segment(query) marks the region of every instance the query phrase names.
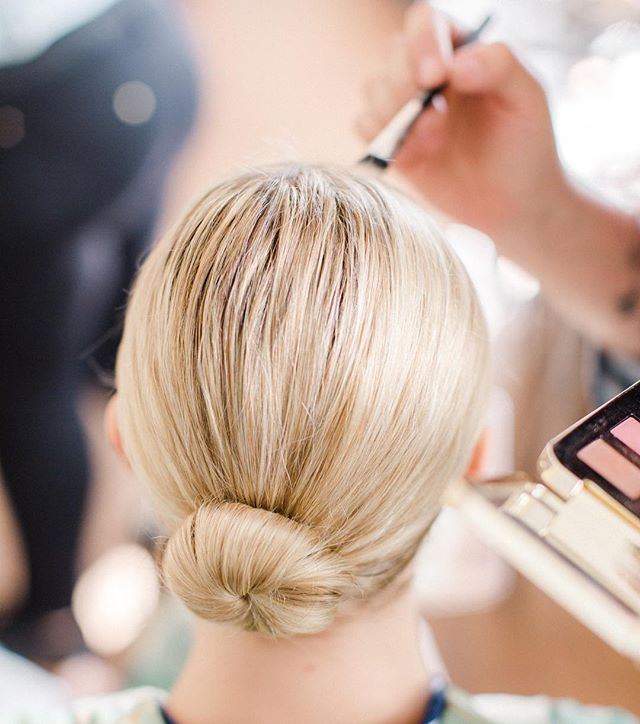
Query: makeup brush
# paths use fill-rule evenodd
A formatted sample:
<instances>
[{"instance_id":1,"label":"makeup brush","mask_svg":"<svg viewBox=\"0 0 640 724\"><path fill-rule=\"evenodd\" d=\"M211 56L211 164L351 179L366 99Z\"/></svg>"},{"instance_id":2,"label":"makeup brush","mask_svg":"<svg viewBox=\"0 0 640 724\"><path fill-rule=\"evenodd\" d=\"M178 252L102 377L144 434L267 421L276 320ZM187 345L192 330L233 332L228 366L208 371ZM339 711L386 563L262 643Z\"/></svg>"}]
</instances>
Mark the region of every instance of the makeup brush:
<instances>
[{"instance_id":1,"label":"makeup brush","mask_svg":"<svg viewBox=\"0 0 640 724\"><path fill-rule=\"evenodd\" d=\"M370 164L384 170L393 160L399 148L422 112L432 105L435 97L444 92L447 87L447 82L437 87L427 91L421 96L416 97L407 102L380 132L370 144L365 155L359 162ZM456 49L476 41L489 23L492 18L489 14L475 30L464 36L456 46Z\"/></svg>"}]
</instances>

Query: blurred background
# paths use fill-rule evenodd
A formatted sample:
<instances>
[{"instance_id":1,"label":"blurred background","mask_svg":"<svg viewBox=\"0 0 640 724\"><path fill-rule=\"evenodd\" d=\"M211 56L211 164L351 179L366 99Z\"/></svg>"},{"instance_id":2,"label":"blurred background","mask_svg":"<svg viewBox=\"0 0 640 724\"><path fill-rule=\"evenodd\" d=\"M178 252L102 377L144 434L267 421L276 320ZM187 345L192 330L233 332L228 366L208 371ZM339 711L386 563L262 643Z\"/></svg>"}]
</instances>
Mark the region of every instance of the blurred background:
<instances>
[{"instance_id":1,"label":"blurred background","mask_svg":"<svg viewBox=\"0 0 640 724\"><path fill-rule=\"evenodd\" d=\"M352 164L362 155L363 146L353 130L366 79L374 74L401 22L406 3L399 0L269 0L185 0L172 4L184 25L199 89L196 113L188 95L175 101L173 111L178 117L184 102L185 130L194 112L195 123L158 195L153 238L171 226L190 202L219 177L244 165L284 159ZM182 611L162 594L154 570L153 540L161 534L134 479L106 444L101 417L108 394L104 386L86 382L78 399L90 475L77 561L80 576L73 592L71 618L55 609L30 624L28 655L63 679L66 692L93 693L131 684L170 686L189 644L189 624ZM592 703L620 705L640 714L639 672L483 548L449 512L433 534L420 575L425 611L453 680L470 691L493 691L573 697ZM616 202L635 209L640 200L640 0L445 0L434 3L471 27L488 11L495 16L487 38L509 40L535 71L549 92L561 155L572 174ZM567 384L582 356L579 344L559 329L542 339L537 282L507 260L497 259L491 241L474 230L448 223L448 231L480 290L495 341L498 373L491 411L492 431L487 473L504 473L517 464L533 472L535 457L545 439L573 420L587 403L583 387ZM152 82L135 72L114 94L105 113L114 114L123 123L144 129L163 108ZM0 154L29 141L29 116L12 101L0 105ZM93 226L83 254L89 298L98 287L104 239ZM524 421L513 389L525 382L542 387L548 390L544 410ZM13 677L0 675L0 701L20 696L34 671L13 668ZM83 365L105 372L93 339L81 348ZM21 652L20 637L7 611L5 635L0 628L0 642ZM78 633L82 634L68 651L64 645ZM12 194L10 179L1 193Z\"/></svg>"}]
</instances>

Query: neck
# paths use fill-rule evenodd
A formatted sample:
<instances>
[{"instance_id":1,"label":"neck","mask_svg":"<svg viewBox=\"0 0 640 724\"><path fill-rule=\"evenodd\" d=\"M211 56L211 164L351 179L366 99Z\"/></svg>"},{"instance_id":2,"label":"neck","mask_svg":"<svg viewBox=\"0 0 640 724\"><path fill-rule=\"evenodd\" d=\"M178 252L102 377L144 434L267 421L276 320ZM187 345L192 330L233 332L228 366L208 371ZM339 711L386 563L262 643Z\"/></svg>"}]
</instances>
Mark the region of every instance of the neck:
<instances>
[{"instance_id":1,"label":"neck","mask_svg":"<svg viewBox=\"0 0 640 724\"><path fill-rule=\"evenodd\" d=\"M363 722L379 724L414 724L422 720L429 694L429 679L438 672L437 654L426 655L421 644L421 619L413 590L407 590L391 602L379 607L369 606L343 618L321 634L297 637L290 640L271 640L260 635L198 620L191 656L168 700L167 710L181 724L214 724L218 722L254 722L262 724L297 722Z\"/></svg>"}]
</instances>

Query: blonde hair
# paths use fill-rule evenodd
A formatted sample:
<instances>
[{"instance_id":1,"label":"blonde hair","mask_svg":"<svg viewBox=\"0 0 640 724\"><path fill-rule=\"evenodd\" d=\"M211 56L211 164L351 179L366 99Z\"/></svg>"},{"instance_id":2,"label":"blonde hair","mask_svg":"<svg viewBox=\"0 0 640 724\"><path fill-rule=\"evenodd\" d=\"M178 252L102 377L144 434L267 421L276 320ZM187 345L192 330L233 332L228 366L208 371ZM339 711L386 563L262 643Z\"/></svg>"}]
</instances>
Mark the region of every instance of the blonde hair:
<instances>
[{"instance_id":1,"label":"blonde hair","mask_svg":"<svg viewBox=\"0 0 640 724\"><path fill-rule=\"evenodd\" d=\"M487 346L484 322L470 279L434 224L407 199L373 180L344 171L302 166L279 166L250 171L215 186L191 209L175 232L154 249L142 267L130 300L118 362L119 420L124 449L134 469L147 483L177 526L167 543L162 564L166 583L198 616L279 637L318 632L330 625L341 602L370 598L390 585L411 560L438 509L438 501L446 484L461 473L481 427L487 386Z\"/></svg>"}]
</instances>

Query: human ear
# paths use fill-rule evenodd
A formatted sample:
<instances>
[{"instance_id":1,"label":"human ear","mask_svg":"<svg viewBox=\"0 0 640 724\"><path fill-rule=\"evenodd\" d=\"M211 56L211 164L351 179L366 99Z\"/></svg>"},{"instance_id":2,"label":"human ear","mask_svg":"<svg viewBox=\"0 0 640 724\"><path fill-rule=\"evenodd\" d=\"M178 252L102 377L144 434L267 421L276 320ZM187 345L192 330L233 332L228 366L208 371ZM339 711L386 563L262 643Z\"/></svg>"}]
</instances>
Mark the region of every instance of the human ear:
<instances>
[{"instance_id":1,"label":"human ear","mask_svg":"<svg viewBox=\"0 0 640 724\"><path fill-rule=\"evenodd\" d=\"M107 404L104 415L104 421L105 431L112 447L120 459L129 467L129 462L123 448L118 424L117 413L118 396L116 392L110 399Z\"/></svg>"},{"instance_id":2,"label":"human ear","mask_svg":"<svg viewBox=\"0 0 640 724\"><path fill-rule=\"evenodd\" d=\"M488 438L489 434L486 428L480 435L471 455L465 475L466 479L472 480L482 475L485 466L488 448Z\"/></svg>"}]
</instances>

